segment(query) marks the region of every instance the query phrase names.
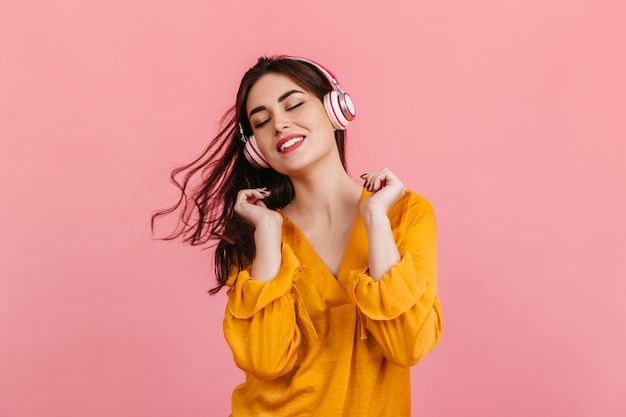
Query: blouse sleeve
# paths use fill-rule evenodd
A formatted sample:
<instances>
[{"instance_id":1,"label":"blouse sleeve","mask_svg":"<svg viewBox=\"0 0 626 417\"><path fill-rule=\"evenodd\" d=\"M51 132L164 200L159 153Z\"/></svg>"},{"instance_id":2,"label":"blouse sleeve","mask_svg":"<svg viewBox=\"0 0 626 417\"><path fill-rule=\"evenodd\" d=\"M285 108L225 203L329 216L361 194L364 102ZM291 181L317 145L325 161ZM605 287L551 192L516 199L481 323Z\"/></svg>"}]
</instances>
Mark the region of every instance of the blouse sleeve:
<instances>
[{"instance_id":1,"label":"blouse sleeve","mask_svg":"<svg viewBox=\"0 0 626 417\"><path fill-rule=\"evenodd\" d=\"M302 335L296 320L297 312L307 313L293 284L300 274L301 270L300 262L286 243L282 244L282 263L278 273L272 280L265 282L253 279L247 270L233 272L228 282L230 287L227 293L228 297L223 325L225 337L233 353L235 363L241 369L263 380L270 380L288 373L296 362ZM307 314L303 320L307 327L313 328Z\"/></svg>"},{"instance_id":2,"label":"blouse sleeve","mask_svg":"<svg viewBox=\"0 0 626 417\"><path fill-rule=\"evenodd\" d=\"M434 211L428 201L411 192L408 205L397 214L401 219L401 226L393 231L402 258L377 283L368 274L368 269L354 270L348 275L347 286L350 296L359 309L361 317L362 339L367 337L366 329L377 341L387 359L401 366L413 366L435 347L442 334L441 308L437 293L436 236L436 225Z\"/></svg>"}]
</instances>

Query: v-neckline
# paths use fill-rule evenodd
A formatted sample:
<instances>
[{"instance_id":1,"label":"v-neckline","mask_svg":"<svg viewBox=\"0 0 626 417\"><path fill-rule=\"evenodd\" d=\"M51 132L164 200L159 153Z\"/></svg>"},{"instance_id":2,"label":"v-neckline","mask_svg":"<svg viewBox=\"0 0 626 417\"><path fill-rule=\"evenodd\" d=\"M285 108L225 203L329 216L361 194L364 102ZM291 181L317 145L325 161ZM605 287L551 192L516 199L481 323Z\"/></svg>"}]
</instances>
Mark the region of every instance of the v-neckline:
<instances>
[{"instance_id":1,"label":"v-neckline","mask_svg":"<svg viewBox=\"0 0 626 417\"><path fill-rule=\"evenodd\" d=\"M357 213L355 218L340 260L339 267L336 276L331 270L321 257L304 233L300 229L284 212L282 209L276 210L283 216L284 226L290 226L298 236L302 243L307 246L314 259L310 260L316 261L323 265L326 272L331 276L337 280L345 273L345 269L348 268L347 261L347 255L348 249L354 245L354 241L359 233L360 229L364 228L360 212L357 207ZM365 187L363 189L359 201L359 205L366 196L370 194Z\"/></svg>"}]
</instances>

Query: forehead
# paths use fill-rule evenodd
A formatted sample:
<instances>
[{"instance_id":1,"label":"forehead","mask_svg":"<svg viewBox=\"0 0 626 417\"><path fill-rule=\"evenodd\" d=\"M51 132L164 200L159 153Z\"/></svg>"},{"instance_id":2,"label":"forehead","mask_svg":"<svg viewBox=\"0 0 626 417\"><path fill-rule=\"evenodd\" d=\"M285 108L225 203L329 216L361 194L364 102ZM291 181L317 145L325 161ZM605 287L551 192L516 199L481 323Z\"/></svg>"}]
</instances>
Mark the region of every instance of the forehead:
<instances>
[{"instance_id":1,"label":"forehead","mask_svg":"<svg viewBox=\"0 0 626 417\"><path fill-rule=\"evenodd\" d=\"M298 90L306 93L306 90L291 78L283 74L277 73L268 73L259 78L249 91L246 106L248 112L253 107L276 103L281 95L290 90Z\"/></svg>"}]
</instances>

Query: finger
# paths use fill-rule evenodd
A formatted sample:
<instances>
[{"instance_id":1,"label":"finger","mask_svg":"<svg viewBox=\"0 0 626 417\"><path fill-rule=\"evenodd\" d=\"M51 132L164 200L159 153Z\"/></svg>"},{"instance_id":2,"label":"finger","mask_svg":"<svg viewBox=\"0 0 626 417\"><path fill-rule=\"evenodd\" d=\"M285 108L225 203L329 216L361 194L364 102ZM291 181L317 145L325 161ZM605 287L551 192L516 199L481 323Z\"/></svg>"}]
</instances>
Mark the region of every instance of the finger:
<instances>
[{"instance_id":1,"label":"finger","mask_svg":"<svg viewBox=\"0 0 626 417\"><path fill-rule=\"evenodd\" d=\"M265 188L259 188L255 189L246 189L240 190L236 199L237 202L247 202L253 204L258 200L261 200L270 195L270 191Z\"/></svg>"},{"instance_id":2,"label":"finger","mask_svg":"<svg viewBox=\"0 0 626 417\"><path fill-rule=\"evenodd\" d=\"M392 171L386 168L376 172L368 182L370 191L375 192L381 190L381 189L391 185L402 185Z\"/></svg>"},{"instance_id":3,"label":"finger","mask_svg":"<svg viewBox=\"0 0 626 417\"><path fill-rule=\"evenodd\" d=\"M372 179L368 188L368 190L372 192L376 192L380 190L384 186L386 177L384 173L379 173L381 174L378 174Z\"/></svg>"},{"instance_id":4,"label":"finger","mask_svg":"<svg viewBox=\"0 0 626 417\"><path fill-rule=\"evenodd\" d=\"M373 192L375 192L379 190L382 186L385 176L384 172L385 171L381 170L368 175L367 180L367 187L368 191Z\"/></svg>"},{"instance_id":5,"label":"finger","mask_svg":"<svg viewBox=\"0 0 626 417\"><path fill-rule=\"evenodd\" d=\"M364 177L365 181L363 185L368 191L372 191L372 185L374 182L376 178L377 172L371 172L373 173L364 174L363 179Z\"/></svg>"},{"instance_id":6,"label":"finger","mask_svg":"<svg viewBox=\"0 0 626 417\"><path fill-rule=\"evenodd\" d=\"M367 188L369 191L372 182L375 178L379 171L375 171L371 172L365 173L360 176L364 181L363 187Z\"/></svg>"},{"instance_id":7,"label":"finger","mask_svg":"<svg viewBox=\"0 0 626 417\"><path fill-rule=\"evenodd\" d=\"M391 170L387 168L384 168L379 170L363 174L360 177L365 180L364 187L373 192L379 191L380 189L397 182L399 183L399 180Z\"/></svg>"},{"instance_id":8,"label":"finger","mask_svg":"<svg viewBox=\"0 0 626 417\"><path fill-rule=\"evenodd\" d=\"M365 179L370 179L377 175L382 174L380 173L386 172L391 173L391 171L387 168L382 168L382 169L375 171L368 172L360 175L360 178Z\"/></svg>"}]
</instances>

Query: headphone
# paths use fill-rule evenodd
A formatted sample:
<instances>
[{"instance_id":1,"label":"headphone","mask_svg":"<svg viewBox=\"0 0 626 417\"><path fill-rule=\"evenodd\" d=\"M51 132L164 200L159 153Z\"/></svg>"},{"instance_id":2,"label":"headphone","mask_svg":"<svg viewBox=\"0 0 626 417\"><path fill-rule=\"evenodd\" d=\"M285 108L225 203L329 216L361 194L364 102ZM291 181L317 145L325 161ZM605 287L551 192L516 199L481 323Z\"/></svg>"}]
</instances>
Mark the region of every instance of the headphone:
<instances>
[{"instance_id":1,"label":"headphone","mask_svg":"<svg viewBox=\"0 0 626 417\"><path fill-rule=\"evenodd\" d=\"M321 65L311 60L302 57L288 56L287 59L303 62L313 66L321 72L328 80L334 88L322 98L324 107L333 127L337 130L345 130L349 123L355 118L356 114L355 107L352 100L349 95L342 90L336 77L328 70ZM271 167L262 154L254 135L246 137L241 123L239 123L239 130L240 138L244 143L244 155L249 162L257 169L266 169Z\"/></svg>"}]
</instances>

